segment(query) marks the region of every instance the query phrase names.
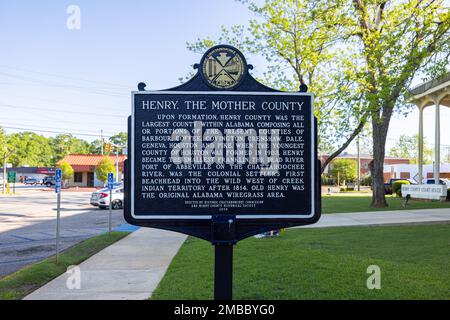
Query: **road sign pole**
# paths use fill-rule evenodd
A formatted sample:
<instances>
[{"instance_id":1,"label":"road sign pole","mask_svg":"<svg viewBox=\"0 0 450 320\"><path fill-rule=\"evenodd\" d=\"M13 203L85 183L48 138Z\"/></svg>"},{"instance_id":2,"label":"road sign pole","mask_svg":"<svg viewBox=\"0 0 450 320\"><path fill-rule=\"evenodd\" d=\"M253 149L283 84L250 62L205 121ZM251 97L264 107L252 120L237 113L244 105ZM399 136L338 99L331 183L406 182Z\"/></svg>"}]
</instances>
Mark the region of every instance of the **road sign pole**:
<instances>
[{"instance_id":1,"label":"road sign pole","mask_svg":"<svg viewBox=\"0 0 450 320\"><path fill-rule=\"evenodd\" d=\"M110 191L109 204L109 234L111 234L112 228L112 189L108 190Z\"/></svg>"},{"instance_id":2,"label":"road sign pole","mask_svg":"<svg viewBox=\"0 0 450 320\"><path fill-rule=\"evenodd\" d=\"M112 228L112 192L114 180L114 174L112 173L108 173L108 180L109 198L109 234L111 234Z\"/></svg>"},{"instance_id":3,"label":"road sign pole","mask_svg":"<svg viewBox=\"0 0 450 320\"><path fill-rule=\"evenodd\" d=\"M231 300L232 298L233 258L233 244L216 244L215 247L214 286L214 300Z\"/></svg>"},{"instance_id":4,"label":"road sign pole","mask_svg":"<svg viewBox=\"0 0 450 320\"><path fill-rule=\"evenodd\" d=\"M60 237L60 208L61 194L59 191L57 194L57 219L56 238L56 262L58 265L59 261L59 253L60 247L59 249Z\"/></svg>"},{"instance_id":5,"label":"road sign pole","mask_svg":"<svg viewBox=\"0 0 450 320\"><path fill-rule=\"evenodd\" d=\"M55 191L57 195L57 214L56 225L57 223L56 230L56 264L60 263L59 262L59 255L60 247L59 249L60 237L60 211L61 193L62 173L61 169L57 169L55 173Z\"/></svg>"}]
</instances>

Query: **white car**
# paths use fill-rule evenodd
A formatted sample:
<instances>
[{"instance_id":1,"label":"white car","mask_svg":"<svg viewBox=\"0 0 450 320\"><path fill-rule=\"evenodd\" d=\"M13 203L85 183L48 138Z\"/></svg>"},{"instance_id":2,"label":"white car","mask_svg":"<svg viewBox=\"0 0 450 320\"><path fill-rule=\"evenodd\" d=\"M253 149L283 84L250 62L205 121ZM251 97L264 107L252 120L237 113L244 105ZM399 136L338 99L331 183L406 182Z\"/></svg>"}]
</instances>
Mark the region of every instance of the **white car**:
<instances>
[{"instance_id":1,"label":"white car","mask_svg":"<svg viewBox=\"0 0 450 320\"><path fill-rule=\"evenodd\" d=\"M450 188L450 180L445 178L440 178L439 180L439 184L444 185L445 185L448 187L446 188ZM425 180L425 184L435 184L435 180L434 178L430 178Z\"/></svg>"},{"instance_id":2,"label":"white car","mask_svg":"<svg viewBox=\"0 0 450 320\"><path fill-rule=\"evenodd\" d=\"M112 209L122 209L123 207L123 201L124 197L123 188L117 188L112 190L112 200L111 198ZM99 193L98 205L100 209L105 209L109 208L110 198L110 191L107 189L106 191L102 192Z\"/></svg>"},{"instance_id":3,"label":"white car","mask_svg":"<svg viewBox=\"0 0 450 320\"><path fill-rule=\"evenodd\" d=\"M108 197L109 195L109 189L107 188L104 188L97 190L91 194L90 203L91 205L95 206L99 206L100 194L103 193L108 193ZM113 188L113 192L116 189L123 188L122 184L118 186L114 186Z\"/></svg>"}]
</instances>

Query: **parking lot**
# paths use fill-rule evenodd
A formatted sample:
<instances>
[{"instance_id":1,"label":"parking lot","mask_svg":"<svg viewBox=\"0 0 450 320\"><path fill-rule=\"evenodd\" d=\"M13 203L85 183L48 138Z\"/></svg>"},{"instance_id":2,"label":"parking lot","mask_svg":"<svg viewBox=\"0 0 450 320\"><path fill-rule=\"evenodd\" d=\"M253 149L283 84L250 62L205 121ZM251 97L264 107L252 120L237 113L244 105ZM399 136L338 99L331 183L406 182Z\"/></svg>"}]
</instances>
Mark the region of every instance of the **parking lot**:
<instances>
[{"instance_id":1,"label":"parking lot","mask_svg":"<svg viewBox=\"0 0 450 320\"><path fill-rule=\"evenodd\" d=\"M56 194L51 189L42 188L18 188L16 196L0 196L0 278L26 265L43 259L55 253L56 213ZM106 232L108 228L108 210L101 210L90 205L89 201L91 192L81 191L68 191L64 190L61 195L61 248L65 249L87 238ZM113 228L125 223L123 216L123 210L113 210L112 218Z\"/></svg>"}]
</instances>

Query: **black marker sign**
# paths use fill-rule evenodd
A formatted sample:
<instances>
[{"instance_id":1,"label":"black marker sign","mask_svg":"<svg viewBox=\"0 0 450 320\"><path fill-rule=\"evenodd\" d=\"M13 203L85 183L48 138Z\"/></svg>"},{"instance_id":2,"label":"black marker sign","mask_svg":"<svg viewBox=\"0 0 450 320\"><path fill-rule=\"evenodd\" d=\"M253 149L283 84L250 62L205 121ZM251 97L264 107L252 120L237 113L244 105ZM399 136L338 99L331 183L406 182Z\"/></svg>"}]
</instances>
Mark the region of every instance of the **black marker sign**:
<instances>
[{"instance_id":1,"label":"black marker sign","mask_svg":"<svg viewBox=\"0 0 450 320\"><path fill-rule=\"evenodd\" d=\"M256 92L167 92L133 92L133 105L131 127L131 153L134 157L131 166L131 212L134 219L210 219L214 215L235 215L237 219L310 218L315 214L315 141L312 96L304 93Z\"/></svg>"},{"instance_id":2,"label":"black marker sign","mask_svg":"<svg viewBox=\"0 0 450 320\"><path fill-rule=\"evenodd\" d=\"M132 111L128 121L129 157L125 164L125 183L124 216L129 223L140 226L160 228L181 232L210 241L215 244L231 244L251 235L274 229L315 223L320 218L320 175L316 144L317 137L312 94L306 93L307 87L303 84L300 88L302 92L281 92L265 86L254 79L249 72L250 66L238 50L225 44L209 49L195 67L198 71L192 79L177 87L162 91L145 91L145 83L138 84L139 91L132 93Z\"/></svg>"}]
</instances>

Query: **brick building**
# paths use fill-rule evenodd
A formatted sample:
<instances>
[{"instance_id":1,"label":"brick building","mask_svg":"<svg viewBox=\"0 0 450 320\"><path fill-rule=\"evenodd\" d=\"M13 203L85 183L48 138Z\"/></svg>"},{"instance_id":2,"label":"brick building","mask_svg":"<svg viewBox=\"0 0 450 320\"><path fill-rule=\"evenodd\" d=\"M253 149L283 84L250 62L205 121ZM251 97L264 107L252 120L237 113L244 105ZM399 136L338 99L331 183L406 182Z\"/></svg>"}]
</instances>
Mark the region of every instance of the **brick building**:
<instances>
[{"instance_id":1,"label":"brick building","mask_svg":"<svg viewBox=\"0 0 450 320\"><path fill-rule=\"evenodd\" d=\"M369 163L373 160L372 156L363 154L360 157L360 170L361 176L365 176L370 175ZM401 158L393 157L386 156L385 158L384 165L409 164L410 160L405 158ZM332 166L334 160L339 159L349 159L357 161L357 155L344 153L334 159L325 169L324 173L328 173L328 168ZM318 157L323 163L329 156L327 155L322 155Z\"/></svg>"},{"instance_id":2,"label":"brick building","mask_svg":"<svg viewBox=\"0 0 450 320\"><path fill-rule=\"evenodd\" d=\"M73 178L68 181L68 186L91 187L96 187L103 186L103 182L98 180L95 173L96 167L101 160L106 155L90 154L69 154L62 159L58 164L64 161L69 163L74 170L74 174ZM122 180L124 160L126 159L126 155L119 155L117 156L119 171L119 180ZM116 155L110 155L109 158L116 164Z\"/></svg>"}]
</instances>

